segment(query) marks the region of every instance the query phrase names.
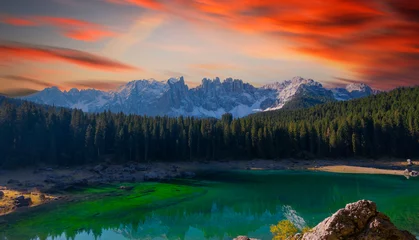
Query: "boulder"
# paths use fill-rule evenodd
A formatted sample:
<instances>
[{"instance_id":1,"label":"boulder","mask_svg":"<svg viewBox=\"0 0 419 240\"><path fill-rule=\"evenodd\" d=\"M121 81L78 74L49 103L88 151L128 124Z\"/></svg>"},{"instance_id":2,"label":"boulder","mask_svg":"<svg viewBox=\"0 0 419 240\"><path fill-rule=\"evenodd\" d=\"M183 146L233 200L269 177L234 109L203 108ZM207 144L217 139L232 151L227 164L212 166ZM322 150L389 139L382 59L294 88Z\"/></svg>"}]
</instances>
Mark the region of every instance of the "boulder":
<instances>
[{"instance_id":1,"label":"boulder","mask_svg":"<svg viewBox=\"0 0 419 240\"><path fill-rule=\"evenodd\" d=\"M32 202L31 198L26 198L23 196L19 196L15 198L15 203L16 207L22 207L29 206L33 203Z\"/></svg>"},{"instance_id":2,"label":"boulder","mask_svg":"<svg viewBox=\"0 0 419 240\"><path fill-rule=\"evenodd\" d=\"M387 216L377 211L376 203L365 200L361 200L355 203L347 204L345 208L339 210L334 214L319 224L309 232L304 234L301 239L306 240L335 240L339 239L354 240L360 239L369 240L384 240L388 239L397 240L416 240L416 237L406 231L398 230L391 222Z\"/></svg>"},{"instance_id":3,"label":"boulder","mask_svg":"<svg viewBox=\"0 0 419 240\"><path fill-rule=\"evenodd\" d=\"M250 238L246 236L239 236L233 239L234 240L259 240L255 238Z\"/></svg>"},{"instance_id":4,"label":"boulder","mask_svg":"<svg viewBox=\"0 0 419 240\"><path fill-rule=\"evenodd\" d=\"M415 171L410 171L409 175L413 177L417 177L419 174L419 172Z\"/></svg>"},{"instance_id":5,"label":"boulder","mask_svg":"<svg viewBox=\"0 0 419 240\"><path fill-rule=\"evenodd\" d=\"M0 198L1 200L4 196L5 195L3 191L0 191Z\"/></svg>"}]
</instances>

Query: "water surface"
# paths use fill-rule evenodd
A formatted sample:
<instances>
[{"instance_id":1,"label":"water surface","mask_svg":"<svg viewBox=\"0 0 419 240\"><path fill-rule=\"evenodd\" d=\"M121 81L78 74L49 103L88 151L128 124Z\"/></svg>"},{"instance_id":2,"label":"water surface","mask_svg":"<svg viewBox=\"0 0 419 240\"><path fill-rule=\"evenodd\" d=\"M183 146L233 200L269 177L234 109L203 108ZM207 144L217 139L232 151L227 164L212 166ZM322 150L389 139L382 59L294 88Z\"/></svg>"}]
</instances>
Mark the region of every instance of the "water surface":
<instances>
[{"instance_id":1,"label":"water surface","mask_svg":"<svg viewBox=\"0 0 419 240\"><path fill-rule=\"evenodd\" d=\"M282 171L239 171L202 175L195 181L176 181L172 183L155 183L137 184L132 192L120 194L114 185L108 188L89 189L84 192L101 197L85 201L47 206L23 214L12 214L9 218L10 226L1 230L3 235L9 239L74 239L78 240L103 239L115 240L122 239L185 239L189 240L202 239L229 239L238 235L246 235L262 239L271 239L269 226L287 218L300 228L307 226L312 227L348 203L363 199L373 200L377 203L379 210L387 214L398 227L419 235L419 182L416 178L408 180L398 176L341 174L333 173Z\"/></svg>"}]
</instances>

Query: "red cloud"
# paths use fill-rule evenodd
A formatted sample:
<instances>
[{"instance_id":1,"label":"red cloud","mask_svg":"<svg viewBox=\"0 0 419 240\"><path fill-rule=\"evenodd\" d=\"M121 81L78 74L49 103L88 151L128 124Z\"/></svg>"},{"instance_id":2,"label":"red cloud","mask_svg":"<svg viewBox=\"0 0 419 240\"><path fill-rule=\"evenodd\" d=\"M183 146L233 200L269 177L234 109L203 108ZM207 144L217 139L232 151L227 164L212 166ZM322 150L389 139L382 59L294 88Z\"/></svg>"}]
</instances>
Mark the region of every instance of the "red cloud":
<instances>
[{"instance_id":1,"label":"red cloud","mask_svg":"<svg viewBox=\"0 0 419 240\"><path fill-rule=\"evenodd\" d=\"M13 17L7 16L1 18L0 21L6 24L17 26L52 26L59 29L64 36L77 40L86 41L97 41L103 38L109 37L115 35L115 33L107 29L101 25L89 22L71 18L56 17L42 16L35 16L23 18Z\"/></svg>"},{"instance_id":2,"label":"red cloud","mask_svg":"<svg viewBox=\"0 0 419 240\"><path fill-rule=\"evenodd\" d=\"M19 59L35 61L48 60L57 60L72 63L80 66L108 71L131 70L138 70L138 68L113 60L104 57L81 51L65 48L60 48L45 46L40 46L18 43L8 43L10 42L2 43L0 41L0 59Z\"/></svg>"},{"instance_id":3,"label":"red cloud","mask_svg":"<svg viewBox=\"0 0 419 240\"><path fill-rule=\"evenodd\" d=\"M30 20L22 18L10 17L2 17L1 19L0 17L0 22L2 22L10 25L17 26L35 26L38 24Z\"/></svg>"},{"instance_id":4,"label":"red cloud","mask_svg":"<svg viewBox=\"0 0 419 240\"><path fill-rule=\"evenodd\" d=\"M297 0L192 0L144 0L140 1L130 0L107 0L119 3L131 3L136 2L139 6L179 15L187 20L196 21L207 21L241 31L252 32L258 34L264 34L293 42L295 51L330 61L337 62L351 70L359 79L379 88L391 88L403 85L419 84L419 1L411 0L335 0L319 1Z\"/></svg>"},{"instance_id":5,"label":"red cloud","mask_svg":"<svg viewBox=\"0 0 419 240\"><path fill-rule=\"evenodd\" d=\"M155 0L106 0L109 2L119 4L129 4L136 5L141 7L146 8L157 10L166 10L166 9L165 5Z\"/></svg>"}]
</instances>

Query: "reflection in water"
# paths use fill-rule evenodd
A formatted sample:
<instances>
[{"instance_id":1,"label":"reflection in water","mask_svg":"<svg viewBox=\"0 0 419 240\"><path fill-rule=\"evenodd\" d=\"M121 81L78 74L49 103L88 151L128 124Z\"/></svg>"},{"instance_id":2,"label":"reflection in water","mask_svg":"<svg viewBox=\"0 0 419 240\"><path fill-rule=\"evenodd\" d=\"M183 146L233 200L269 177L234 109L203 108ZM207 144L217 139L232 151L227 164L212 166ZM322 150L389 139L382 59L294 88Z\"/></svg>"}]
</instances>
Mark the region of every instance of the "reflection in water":
<instances>
[{"instance_id":1,"label":"reflection in water","mask_svg":"<svg viewBox=\"0 0 419 240\"><path fill-rule=\"evenodd\" d=\"M47 211L31 217L22 216L19 225L19 235L15 235L14 227L5 233L12 239L26 239L38 237L42 240L50 236L56 236L48 239L64 239L69 238L78 240L97 239L139 239L143 240L172 239L190 240L207 239L219 240L230 239L238 235L247 235L262 239L270 239L269 226L287 218L298 227L313 226L348 203L363 199L369 199L377 202L379 210L390 216L392 220L397 226L408 230L417 235L419 231L419 202L419 181L406 180L396 176L351 175L309 172L283 172L238 172L203 176L200 182L212 183L194 188L200 189L205 188L205 194L185 199L181 201L151 209L134 209L102 212L97 216L78 215L78 211L74 214L72 224L71 228L64 225L70 218L60 213L74 212L71 206L64 206L56 209L56 216ZM46 219L51 219L53 215L54 223L48 224ZM93 206L83 205L80 209ZM24 224L25 220L31 223Z\"/></svg>"},{"instance_id":2,"label":"reflection in water","mask_svg":"<svg viewBox=\"0 0 419 240\"><path fill-rule=\"evenodd\" d=\"M292 209L292 207L288 205L287 206L283 206L282 209L284 215L286 219L292 222L295 226L301 230L305 227L307 227L307 225L304 219L298 215L296 211Z\"/></svg>"}]
</instances>

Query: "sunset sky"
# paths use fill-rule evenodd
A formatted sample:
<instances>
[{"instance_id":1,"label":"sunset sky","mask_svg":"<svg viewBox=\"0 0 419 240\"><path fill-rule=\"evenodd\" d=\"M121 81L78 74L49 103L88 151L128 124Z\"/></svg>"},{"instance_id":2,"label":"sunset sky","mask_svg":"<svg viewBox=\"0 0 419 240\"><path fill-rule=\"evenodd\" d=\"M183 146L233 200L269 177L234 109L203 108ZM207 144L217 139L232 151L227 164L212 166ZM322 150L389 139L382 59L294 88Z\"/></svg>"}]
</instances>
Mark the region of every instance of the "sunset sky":
<instances>
[{"instance_id":1,"label":"sunset sky","mask_svg":"<svg viewBox=\"0 0 419 240\"><path fill-rule=\"evenodd\" d=\"M18 89L41 89L51 86L57 86L64 90L74 87L81 88L113 89L130 80L154 78L162 80L183 75L190 87L198 85L203 77L240 78L257 86L298 76L315 79L330 87L356 82L364 82L378 89L390 89L395 87L419 84L419 0L207 0L2 0L0 4L0 92L14 91Z\"/></svg>"}]
</instances>

